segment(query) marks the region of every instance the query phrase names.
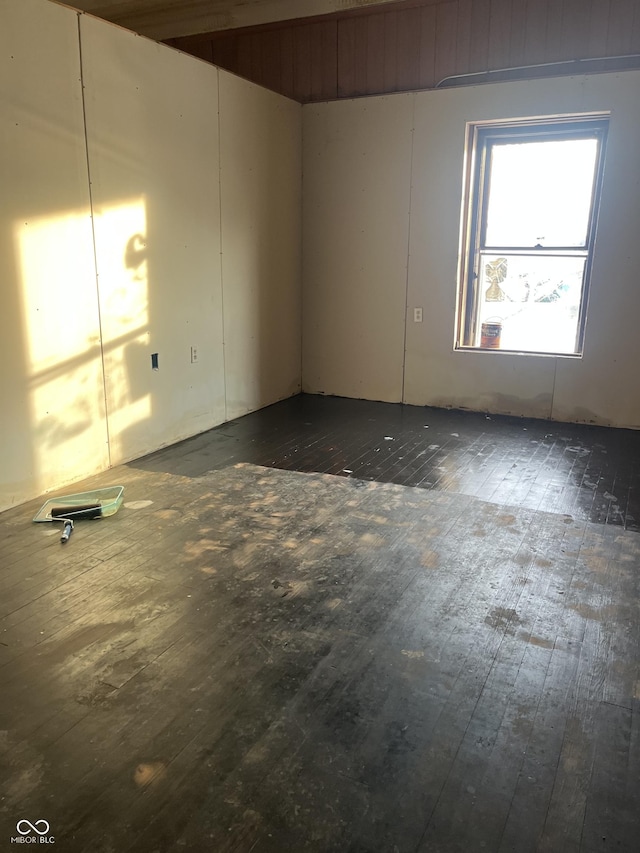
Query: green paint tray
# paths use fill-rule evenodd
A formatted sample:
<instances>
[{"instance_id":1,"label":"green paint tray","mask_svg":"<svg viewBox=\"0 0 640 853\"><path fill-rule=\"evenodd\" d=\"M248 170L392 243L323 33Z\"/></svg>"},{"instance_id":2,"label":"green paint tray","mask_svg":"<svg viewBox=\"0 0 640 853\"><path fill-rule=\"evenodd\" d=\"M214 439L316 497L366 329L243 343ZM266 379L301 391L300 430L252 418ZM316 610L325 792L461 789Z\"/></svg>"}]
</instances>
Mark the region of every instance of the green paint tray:
<instances>
[{"instance_id":1,"label":"green paint tray","mask_svg":"<svg viewBox=\"0 0 640 853\"><path fill-rule=\"evenodd\" d=\"M45 522L60 521L64 522L64 531L60 541L67 542L73 528L74 521L84 519L93 519L111 516L116 513L123 501L124 489L123 485L104 488L51 498L45 502L33 519L34 522Z\"/></svg>"}]
</instances>

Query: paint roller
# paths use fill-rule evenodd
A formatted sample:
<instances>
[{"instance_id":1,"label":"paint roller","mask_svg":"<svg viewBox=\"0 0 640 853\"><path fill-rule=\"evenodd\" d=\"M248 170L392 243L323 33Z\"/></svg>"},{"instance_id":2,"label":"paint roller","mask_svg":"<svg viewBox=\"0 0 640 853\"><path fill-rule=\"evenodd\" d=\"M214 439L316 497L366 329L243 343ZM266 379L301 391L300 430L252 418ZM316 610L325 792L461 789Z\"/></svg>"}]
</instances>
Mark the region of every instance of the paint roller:
<instances>
[{"instance_id":1,"label":"paint roller","mask_svg":"<svg viewBox=\"0 0 640 853\"><path fill-rule=\"evenodd\" d=\"M87 504L83 505L76 505L72 507L52 507L50 510L50 518L64 521L64 527L60 541L64 543L68 541L74 528L74 519L95 519L101 517L102 513L102 506L99 504Z\"/></svg>"},{"instance_id":2,"label":"paint roller","mask_svg":"<svg viewBox=\"0 0 640 853\"><path fill-rule=\"evenodd\" d=\"M51 498L45 502L33 519L34 522L62 522L64 527L61 539L63 543L68 541L74 528L74 521L80 519L95 519L107 517L115 514L123 501L124 486L111 486L99 489Z\"/></svg>"}]
</instances>

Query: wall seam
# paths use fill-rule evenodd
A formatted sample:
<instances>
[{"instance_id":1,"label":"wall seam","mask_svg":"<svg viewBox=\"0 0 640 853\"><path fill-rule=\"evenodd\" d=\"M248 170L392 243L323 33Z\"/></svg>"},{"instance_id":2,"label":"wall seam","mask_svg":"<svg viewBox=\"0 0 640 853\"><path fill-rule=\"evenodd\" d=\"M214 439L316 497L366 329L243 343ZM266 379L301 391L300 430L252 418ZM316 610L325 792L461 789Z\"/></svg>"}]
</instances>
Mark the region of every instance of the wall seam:
<instances>
[{"instance_id":1,"label":"wall seam","mask_svg":"<svg viewBox=\"0 0 640 853\"><path fill-rule=\"evenodd\" d=\"M406 370L407 358L407 335L409 316L409 306L408 302L409 290L410 260L411 236L412 195L413 187L414 147L416 94L412 94L411 136L411 147L409 165L409 187L408 210L407 222L408 226L407 237L407 251L405 281L405 300L404 323L403 349L401 395L401 402L405 403Z\"/></svg>"},{"instance_id":2,"label":"wall seam","mask_svg":"<svg viewBox=\"0 0 640 853\"><path fill-rule=\"evenodd\" d=\"M558 360L557 357L554 361L554 370L551 397L550 405L549 420L554 420L553 415L555 407L555 402L556 382L557 372Z\"/></svg>"},{"instance_id":3,"label":"wall seam","mask_svg":"<svg viewBox=\"0 0 640 853\"><path fill-rule=\"evenodd\" d=\"M299 207L300 219L300 250L299 273L300 303L299 328L300 348L299 383L300 389L300 393L304 393L304 361L303 357L304 337L304 304L305 290L304 273L305 267L304 263L305 243L304 197L304 105L300 105L300 203Z\"/></svg>"},{"instance_id":4,"label":"wall seam","mask_svg":"<svg viewBox=\"0 0 640 853\"><path fill-rule=\"evenodd\" d=\"M226 332L225 319L224 296L223 253L223 213L222 190L222 159L220 107L221 103L220 88L220 71L217 67L216 71L217 93L217 122L218 144L218 182L219 204L219 226L220 248L219 252L221 309L223 378L224 414L224 422L228 422L227 377L226 350Z\"/></svg>"},{"instance_id":5,"label":"wall seam","mask_svg":"<svg viewBox=\"0 0 640 853\"><path fill-rule=\"evenodd\" d=\"M77 13L78 33L79 63L82 112L88 184L88 189L91 225L93 258L94 262L97 307L103 394L105 417L105 426L107 446L107 467L112 468L112 461L110 427L105 358L102 315L96 242L95 217L90 155L89 149L85 91L84 64L81 21L83 13Z\"/></svg>"}]
</instances>

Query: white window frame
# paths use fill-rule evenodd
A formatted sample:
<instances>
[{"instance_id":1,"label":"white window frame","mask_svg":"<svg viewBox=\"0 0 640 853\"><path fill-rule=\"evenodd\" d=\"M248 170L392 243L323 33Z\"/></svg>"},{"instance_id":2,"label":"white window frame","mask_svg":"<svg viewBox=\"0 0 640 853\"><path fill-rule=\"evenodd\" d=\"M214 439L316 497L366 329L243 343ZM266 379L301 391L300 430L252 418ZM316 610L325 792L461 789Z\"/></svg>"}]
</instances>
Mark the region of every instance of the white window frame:
<instances>
[{"instance_id":1,"label":"white window frame","mask_svg":"<svg viewBox=\"0 0 640 853\"><path fill-rule=\"evenodd\" d=\"M581 357L583 352L587 306L604 167L604 158L609 119L609 113L594 114L469 123L467 127L467 167L465 177L465 198L461 236L461 258L458 295L455 349L460 350L503 352L531 355ZM533 246L513 247L487 246L485 242L487 204L489 177L487 165L492 145L498 141L540 141L546 139L578 138L585 137L598 139L598 149L590 214L585 245L580 247L553 246L549 247ZM480 313L480 266L484 254L509 256L530 256L585 257L585 263L578 323L574 351L557 353L486 348L481 346Z\"/></svg>"}]
</instances>

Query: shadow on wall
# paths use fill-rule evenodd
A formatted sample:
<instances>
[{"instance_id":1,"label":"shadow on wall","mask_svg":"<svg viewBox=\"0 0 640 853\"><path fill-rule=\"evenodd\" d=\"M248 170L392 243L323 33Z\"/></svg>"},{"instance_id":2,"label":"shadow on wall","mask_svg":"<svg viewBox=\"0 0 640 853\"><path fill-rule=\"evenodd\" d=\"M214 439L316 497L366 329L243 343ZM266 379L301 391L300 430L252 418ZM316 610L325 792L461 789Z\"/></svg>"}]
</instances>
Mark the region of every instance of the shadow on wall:
<instances>
[{"instance_id":1,"label":"shadow on wall","mask_svg":"<svg viewBox=\"0 0 640 853\"><path fill-rule=\"evenodd\" d=\"M298 112L278 105L244 81L229 81L223 134L216 100L219 78L215 69L56 4L44 4L43 18L34 30L26 1L16 5L16 24L5 44L23 46L20 68L8 49L0 54L2 92L7 102L0 112L9 145L0 155L8 186L0 199L0 278L9 292L0 332L7 354L0 372L3 407L0 452L0 510L187 437L299 390L300 304L299 236L299 177L290 164L300 164ZM227 328L222 330L221 209L225 227L224 263ZM225 199L219 197L222 173L218 147L224 134L229 187ZM236 390L237 411L225 416L227 388ZM234 357L225 363L223 330ZM158 371L152 368L153 353L159 354ZM235 373L229 377L226 365L232 361ZM78 52L78 19L83 48Z\"/></svg>"},{"instance_id":2,"label":"shadow on wall","mask_svg":"<svg viewBox=\"0 0 640 853\"><path fill-rule=\"evenodd\" d=\"M111 456L111 461L121 456L123 447L127 447L130 434L152 416L152 394L150 376L151 335L150 330L149 243L147 229L147 202L144 194L134 198L104 207L94 214L95 224L99 303L104 363L104 386Z\"/></svg>"},{"instance_id":3,"label":"shadow on wall","mask_svg":"<svg viewBox=\"0 0 640 853\"><path fill-rule=\"evenodd\" d=\"M131 234L132 218L138 230L146 218L144 199L114 205L103 217L103 232L114 248L105 280L112 283L98 299L90 215L87 210L35 216L30 213L2 229L9 243L2 256L15 259L8 279L16 284L6 292L4 305L10 331L5 339L12 369L5 371L1 381L12 404L3 408L3 487L8 491L2 502L4 506L108 466L109 459L106 411L114 417L116 428L124 433L137 422L152 415L148 383L142 383L138 365L149 362L142 350L148 349L148 292L146 238L143 229ZM102 340L100 314L103 318Z\"/></svg>"}]
</instances>

